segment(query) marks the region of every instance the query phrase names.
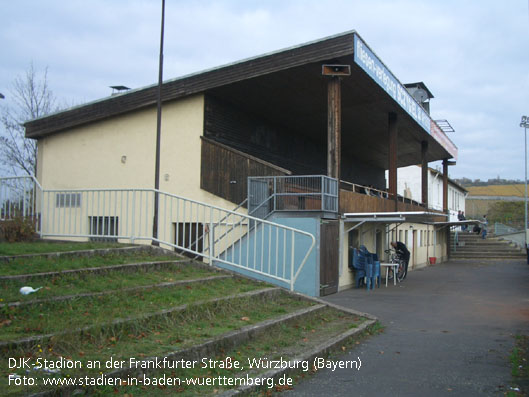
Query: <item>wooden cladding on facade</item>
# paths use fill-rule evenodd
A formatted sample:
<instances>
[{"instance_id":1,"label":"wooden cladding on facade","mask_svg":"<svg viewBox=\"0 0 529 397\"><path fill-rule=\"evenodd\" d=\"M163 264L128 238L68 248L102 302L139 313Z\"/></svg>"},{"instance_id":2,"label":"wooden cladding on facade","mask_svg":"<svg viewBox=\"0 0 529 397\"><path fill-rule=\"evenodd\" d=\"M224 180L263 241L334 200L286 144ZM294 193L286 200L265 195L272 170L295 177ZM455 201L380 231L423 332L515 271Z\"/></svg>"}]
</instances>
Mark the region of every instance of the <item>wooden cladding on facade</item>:
<instances>
[{"instance_id":1,"label":"wooden cladding on facade","mask_svg":"<svg viewBox=\"0 0 529 397\"><path fill-rule=\"evenodd\" d=\"M326 160L325 142L321 144L316 144L306 137L300 138L296 131L292 131L287 128L266 120L265 116L260 116L256 114L242 109L233 104L212 95L206 95L205 102L204 136L272 164L291 171L296 175L318 175L325 174Z\"/></svg>"},{"instance_id":2,"label":"wooden cladding on facade","mask_svg":"<svg viewBox=\"0 0 529 397\"><path fill-rule=\"evenodd\" d=\"M273 165L247 154L206 138L202 138L201 153L201 188L215 195L225 199L235 204L239 204L247 198L247 178L250 176L272 176L291 175L289 171Z\"/></svg>"},{"instance_id":3,"label":"wooden cladding on facade","mask_svg":"<svg viewBox=\"0 0 529 397\"><path fill-rule=\"evenodd\" d=\"M341 213L351 213L374 212L395 212L395 201L388 199L364 194L342 189L340 189L340 196L339 200ZM424 207L408 203L398 202L398 207L397 211L401 212L406 211L406 212L413 211L428 211Z\"/></svg>"}]
</instances>

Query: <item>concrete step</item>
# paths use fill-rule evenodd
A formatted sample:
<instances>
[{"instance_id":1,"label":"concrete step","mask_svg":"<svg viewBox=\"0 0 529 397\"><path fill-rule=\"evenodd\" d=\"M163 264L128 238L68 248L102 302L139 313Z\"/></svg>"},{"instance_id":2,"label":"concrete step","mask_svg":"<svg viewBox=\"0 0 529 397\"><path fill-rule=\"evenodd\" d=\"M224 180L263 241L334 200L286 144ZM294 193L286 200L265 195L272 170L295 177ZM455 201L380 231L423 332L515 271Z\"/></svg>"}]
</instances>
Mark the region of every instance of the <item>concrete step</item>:
<instances>
[{"instance_id":1,"label":"concrete step","mask_svg":"<svg viewBox=\"0 0 529 397\"><path fill-rule=\"evenodd\" d=\"M525 253L520 251L510 251L488 250L465 250L459 249L453 250L453 248L450 252L454 254L458 253L462 253L476 255L499 255L497 256L506 255L525 255Z\"/></svg>"},{"instance_id":2,"label":"concrete step","mask_svg":"<svg viewBox=\"0 0 529 397\"><path fill-rule=\"evenodd\" d=\"M514 247L499 247L485 246L481 247L477 246L463 246L459 245L455 247L453 245L449 247L452 251L456 250L471 251L486 251L490 252L494 251L501 252L523 252L523 251Z\"/></svg>"},{"instance_id":3,"label":"concrete step","mask_svg":"<svg viewBox=\"0 0 529 397\"><path fill-rule=\"evenodd\" d=\"M455 242L455 232L450 235L450 258L456 260L460 259L465 260L477 259L481 260L490 259L526 259L526 253L509 241L499 239L489 235L486 239L482 239L480 235L468 233L458 233L457 246Z\"/></svg>"},{"instance_id":4,"label":"concrete step","mask_svg":"<svg viewBox=\"0 0 529 397\"><path fill-rule=\"evenodd\" d=\"M501 252L497 251L471 251L461 250L458 250L454 251L449 251L454 255L458 254L482 256L489 255L502 256L506 255L521 256L525 256L525 253L518 251Z\"/></svg>"},{"instance_id":5,"label":"concrete step","mask_svg":"<svg viewBox=\"0 0 529 397\"><path fill-rule=\"evenodd\" d=\"M506 245L513 245L515 244L507 240L503 240L494 238L488 238L488 237L485 239L480 238L476 239L462 239L460 238L456 241L461 242L462 242L466 244L487 244ZM452 243L457 240L454 239L450 239L450 243L451 241Z\"/></svg>"},{"instance_id":6,"label":"concrete step","mask_svg":"<svg viewBox=\"0 0 529 397\"><path fill-rule=\"evenodd\" d=\"M499 253L495 251L490 252L480 251L463 251L460 250L456 251L451 251L451 256L455 255L476 256L526 256L526 254L521 252L501 252Z\"/></svg>"},{"instance_id":7,"label":"concrete step","mask_svg":"<svg viewBox=\"0 0 529 397\"><path fill-rule=\"evenodd\" d=\"M524 256L525 254L526 253L516 252L502 252L494 251L488 252L480 251L482 252L474 251L451 251L451 255L462 254L466 255L483 256L488 256L492 255L497 256Z\"/></svg>"},{"instance_id":8,"label":"concrete step","mask_svg":"<svg viewBox=\"0 0 529 397\"><path fill-rule=\"evenodd\" d=\"M469 241L470 242L458 240L458 242L452 241L450 243L452 246L455 245L471 247L500 247L515 248L516 246L515 244L511 244L508 242L497 242L484 240L479 242Z\"/></svg>"},{"instance_id":9,"label":"concrete step","mask_svg":"<svg viewBox=\"0 0 529 397\"><path fill-rule=\"evenodd\" d=\"M488 247L489 248L468 247L463 247L460 246L456 247L451 247L450 249L451 251L472 252L489 252L516 253L524 253L523 251L515 249L504 249L506 248L499 249L495 249Z\"/></svg>"},{"instance_id":10,"label":"concrete step","mask_svg":"<svg viewBox=\"0 0 529 397\"><path fill-rule=\"evenodd\" d=\"M452 245L456 244L462 246L467 246L484 247L488 246L495 247L509 247L507 248L517 247L513 244L509 244L508 242L489 242L486 240L480 242L468 241L470 242L458 240L460 241L456 242L452 241L449 243Z\"/></svg>"},{"instance_id":11,"label":"concrete step","mask_svg":"<svg viewBox=\"0 0 529 397\"><path fill-rule=\"evenodd\" d=\"M470 239L477 238L481 238L481 234L469 233L459 233L457 234L458 238L466 238ZM495 238L495 236L489 233L487 233L487 237L494 238ZM451 237L456 236L452 232Z\"/></svg>"},{"instance_id":12,"label":"concrete step","mask_svg":"<svg viewBox=\"0 0 529 397\"><path fill-rule=\"evenodd\" d=\"M458 243L457 244L468 246L496 246L511 247L515 247L516 245L507 241L495 241L491 240L469 241L461 240L455 241L453 240L449 242L452 244Z\"/></svg>"},{"instance_id":13,"label":"concrete step","mask_svg":"<svg viewBox=\"0 0 529 397\"><path fill-rule=\"evenodd\" d=\"M473 238L468 237L464 237L460 235L459 237L458 235L458 241L466 241L470 242L475 241L483 241L482 237L481 236L471 237ZM487 241L500 242L505 241L498 238L487 236L488 237L484 240ZM456 238L453 236L449 239L452 241Z\"/></svg>"},{"instance_id":14,"label":"concrete step","mask_svg":"<svg viewBox=\"0 0 529 397\"><path fill-rule=\"evenodd\" d=\"M449 260L518 260L525 261L527 257L525 255L519 256L510 256L512 255L506 256L475 256L451 255Z\"/></svg>"}]
</instances>

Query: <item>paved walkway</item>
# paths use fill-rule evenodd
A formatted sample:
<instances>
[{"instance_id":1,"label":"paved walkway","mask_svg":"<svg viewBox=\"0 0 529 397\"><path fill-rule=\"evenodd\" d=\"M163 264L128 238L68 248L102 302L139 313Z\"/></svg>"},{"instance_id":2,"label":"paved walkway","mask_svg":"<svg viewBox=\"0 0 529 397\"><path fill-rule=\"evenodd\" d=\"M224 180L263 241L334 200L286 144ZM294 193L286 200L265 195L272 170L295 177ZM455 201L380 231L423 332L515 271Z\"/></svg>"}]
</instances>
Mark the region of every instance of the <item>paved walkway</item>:
<instances>
[{"instance_id":1,"label":"paved walkway","mask_svg":"<svg viewBox=\"0 0 529 397\"><path fill-rule=\"evenodd\" d=\"M513 335L519 333L529 334L529 266L522 261L504 261L500 262L449 262L410 272L406 281L396 286L382 287L374 291L350 290L326 297L328 301L376 315L385 328L384 332L360 343L357 348L333 359L338 360L352 360L360 358L362 365L359 371L349 369L321 370L315 375L307 378L287 394L300 396L499 396L509 389L511 378L509 355L514 343Z\"/></svg>"}]
</instances>

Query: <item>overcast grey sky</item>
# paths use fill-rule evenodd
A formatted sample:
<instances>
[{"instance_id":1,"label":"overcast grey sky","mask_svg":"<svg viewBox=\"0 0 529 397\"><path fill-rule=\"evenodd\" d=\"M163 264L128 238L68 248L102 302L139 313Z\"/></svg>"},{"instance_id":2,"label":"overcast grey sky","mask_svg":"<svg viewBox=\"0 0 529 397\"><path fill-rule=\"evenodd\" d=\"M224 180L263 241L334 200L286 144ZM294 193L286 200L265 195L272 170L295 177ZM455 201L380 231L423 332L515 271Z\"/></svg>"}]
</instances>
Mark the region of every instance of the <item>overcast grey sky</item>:
<instances>
[{"instance_id":1,"label":"overcast grey sky","mask_svg":"<svg viewBox=\"0 0 529 397\"><path fill-rule=\"evenodd\" d=\"M450 176L486 179L496 177L524 179L524 131L519 126L521 115L529 115L529 21L528 0L265 0L186 0L166 0L166 16L164 80L350 30L356 30L402 83L424 81L435 97L431 102L431 114L434 119L448 119L457 132L448 135L460 150L457 166L450 168ZM110 95L110 85L121 85L136 88L157 83L161 0L0 0L0 92L6 96L1 104L8 105L10 85L16 76L24 74L32 61L37 69L49 68L48 77L55 96L64 102L78 104Z\"/></svg>"}]
</instances>

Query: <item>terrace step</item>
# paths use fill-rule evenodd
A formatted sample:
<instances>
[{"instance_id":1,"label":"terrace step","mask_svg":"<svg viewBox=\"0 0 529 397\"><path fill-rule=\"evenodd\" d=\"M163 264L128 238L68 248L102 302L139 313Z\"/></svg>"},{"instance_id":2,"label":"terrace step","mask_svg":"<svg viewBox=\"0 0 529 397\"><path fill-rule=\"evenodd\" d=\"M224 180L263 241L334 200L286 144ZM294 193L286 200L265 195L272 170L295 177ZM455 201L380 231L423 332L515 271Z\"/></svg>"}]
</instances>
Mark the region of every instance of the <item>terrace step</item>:
<instances>
[{"instance_id":1,"label":"terrace step","mask_svg":"<svg viewBox=\"0 0 529 397\"><path fill-rule=\"evenodd\" d=\"M58 296L46 299L37 299L26 301L11 302L4 304L0 304L0 308L6 306L13 307L46 303L90 297L94 297L123 292L133 292L147 289L172 287L182 285L188 285L196 283L200 283L217 280L220 280L234 277L231 275L219 275L209 277L194 279L187 279L170 282L165 282L156 284L146 285L99 292L74 294L68 295Z\"/></svg>"},{"instance_id":2,"label":"terrace step","mask_svg":"<svg viewBox=\"0 0 529 397\"><path fill-rule=\"evenodd\" d=\"M158 376L164 370L156 369L150 363L171 362L200 362L204 357L233 356L230 350L239 350L247 344L259 342L260 338L266 338L292 324L297 329L306 319L319 315L323 316L330 310L342 311L344 316L350 316L351 320L355 319L360 320L366 314L328 304L313 299L315 305L305 308L232 331L210 339L191 347L169 352L163 355L148 357L138 361L135 369L128 366L104 373L104 377L113 378L130 379L138 376ZM329 336L324 333L311 335L312 341L281 347L281 357L290 364L283 367L263 370L247 369L237 375L241 377L247 376L278 380L282 376L299 372L303 369L294 363L312 363L316 357L322 358L334 351L338 351L352 338L363 333L376 322L376 318L369 316L358 325L340 332L334 332ZM225 391L220 395L229 396L237 394L245 395L258 390L258 385L241 385L235 389ZM75 391L75 387L61 387L47 392L39 393L38 396L54 396L59 392L64 395Z\"/></svg>"},{"instance_id":3,"label":"terrace step","mask_svg":"<svg viewBox=\"0 0 529 397\"><path fill-rule=\"evenodd\" d=\"M155 246L143 245L132 246L113 248L104 248L84 250L53 252L40 253L16 255L6 255L0 256L0 261L7 262L18 259L28 259L42 257L46 258L69 257L103 256L115 254L122 255L134 255L138 253L149 253L158 254L162 253L167 254L167 251Z\"/></svg>"},{"instance_id":4,"label":"terrace step","mask_svg":"<svg viewBox=\"0 0 529 397\"><path fill-rule=\"evenodd\" d=\"M0 276L0 280L23 280L54 277L69 275L77 275L90 273L91 274L102 274L114 271L136 271L139 269L156 269L165 267L176 264L180 264L185 265L193 262L190 260L183 259L179 260L159 261L142 262L94 267L59 271L53 272L33 273L17 275Z\"/></svg>"},{"instance_id":5,"label":"terrace step","mask_svg":"<svg viewBox=\"0 0 529 397\"><path fill-rule=\"evenodd\" d=\"M483 240L479 234L459 232L457 235L457 244L455 241L455 233L451 233L450 238L450 259L522 259L527 256L520 248L508 241L499 239L495 237L488 237Z\"/></svg>"},{"instance_id":6,"label":"terrace step","mask_svg":"<svg viewBox=\"0 0 529 397\"><path fill-rule=\"evenodd\" d=\"M18 306L38 303L38 307L14 308L11 329L9 323L0 326L0 333L4 332L0 346L0 354L4 357L25 357L41 348L42 356L52 358L72 356L77 358L100 357L103 346L105 351L111 351L109 339L119 340L114 354L130 357L131 347L145 346L146 358L139 356L143 362L154 359L181 360L199 360L204 357L215 358L229 354L233 357L242 349L253 352L254 343L261 340L274 351L292 362L296 360L309 362L316 357L326 357L330 351L342 348L347 340L375 325L376 319L372 316L278 288L268 288L266 284L254 281L242 281L231 273L190 260L118 265L3 277L7 281L37 277L58 277L93 273L95 281L100 278L99 274L112 273L111 279L120 275L113 270L151 269L148 265L164 267L166 263L182 266L197 266L212 272L212 276L204 278L203 272L182 272L182 275L200 274L201 279L190 279L156 285L154 291L135 293L133 304L120 306L122 299L128 299L130 291L144 290L152 286L135 285L117 291L125 293L118 297L115 310L113 297L100 299L116 291L89 292L43 300L20 302ZM89 317L80 317L64 328L64 314L59 323L39 321L40 315L53 321L55 312L60 309L60 313L85 312ZM282 368L256 371L247 369L240 374L276 379L296 369ZM158 292L158 288L172 287L183 283L195 283L196 295L195 302L185 298L188 289L176 287L172 295ZM67 387L51 389L26 389L26 395L33 392L40 396L78 393L76 389ZM105 377L127 377L142 373L151 373L152 370L127 368L104 373ZM307 338L281 339L280 335L286 328L294 332L305 329ZM224 395L253 392L254 388L245 386L225 391ZM148 305L149 299L164 306L154 304L151 309L136 308L135 301L144 302ZM169 296L180 299L180 291L184 297L178 306L170 307ZM30 326L42 332L19 328L25 319L31 319ZM304 328L307 323L321 328L321 332L311 333L310 328ZM239 314L241 310L249 315L256 323L247 325L245 314ZM221 322L213 333L207 329L217 322ZM238 290L259 289L235 294L233 287ZM162 338L156 331L163 331L163 342L158 343L157 338ZM114 315L106 317L95 314L108 312ZM188 330L181 329L187 321L191 324ZM98 307L95 301L102 305L111 304L110 308ZM93 374L83 369L75 374ZM8 384L5 379L0 381L0 388ZM66 299L72 299L71 303L56 303ZM184 340L173 342L173 335ZM206 281L212 282L211 287L203 285ZM218 292L204 295L203 291ZM0 368L7 371L5 362ZM287 339L288 343L275 342ZM54 376L63 376L66 371ZM141 336L144 330L148 336ZM84 393L92 391L83 388ZM43 375L39 371L35 377Z\"/></svg>"},{"instance_id":7,"label":"terrace step","mask_svg":"<svg viewBox=\"0 0 529 397\"><path fill-rule=\"evenodd\" d=\"M93 330L112 329L128 323L136 323L147 321L158 317L162 317L186 310L191 307L199 307L203 305L225 301L240 298L250 298L253 296L264 294L271 297L280 293L281 289L277 287L273 288L265 288L240 294L236 294L220 298L195 302L191 304L186 304L171 308L151 313L143 314L123 319L119 318L105 324L96 324L80 328L70 329L66 331L37 335L17 340L0 342L0 352L6 351L22 347L30 347L40 342L46 340L71 334L82 334L89 333Z\"/></svg>"}]
</instances>

